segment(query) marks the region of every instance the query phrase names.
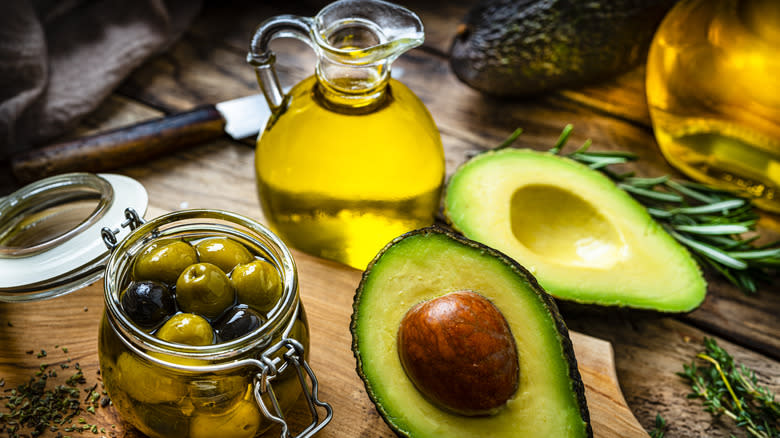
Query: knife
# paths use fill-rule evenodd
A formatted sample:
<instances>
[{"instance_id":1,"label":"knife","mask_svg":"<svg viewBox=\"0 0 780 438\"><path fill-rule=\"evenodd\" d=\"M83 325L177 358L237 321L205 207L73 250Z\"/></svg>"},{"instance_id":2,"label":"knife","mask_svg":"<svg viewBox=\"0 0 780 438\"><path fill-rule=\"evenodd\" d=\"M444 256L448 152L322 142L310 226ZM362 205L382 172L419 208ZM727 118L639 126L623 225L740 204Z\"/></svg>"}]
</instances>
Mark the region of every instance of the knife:
<instances>
[{"instance_id":1,"label":"knife","mask_svg":"<svg viewBox=\"0 0 780 438\"><path fill-rule=\"evenodd\" d=\"M237 140L255 135L263 128L270 115L270 110L263 94L256 94L215 104L205 105L189 111L159 118L77 139L53 144L21 153L11 158L11 170L20 182L28 182L52 175L67 172L103 172L111 169L143 162L185 146L209 141L226 134Z\"/></svg>"}]
</instances>

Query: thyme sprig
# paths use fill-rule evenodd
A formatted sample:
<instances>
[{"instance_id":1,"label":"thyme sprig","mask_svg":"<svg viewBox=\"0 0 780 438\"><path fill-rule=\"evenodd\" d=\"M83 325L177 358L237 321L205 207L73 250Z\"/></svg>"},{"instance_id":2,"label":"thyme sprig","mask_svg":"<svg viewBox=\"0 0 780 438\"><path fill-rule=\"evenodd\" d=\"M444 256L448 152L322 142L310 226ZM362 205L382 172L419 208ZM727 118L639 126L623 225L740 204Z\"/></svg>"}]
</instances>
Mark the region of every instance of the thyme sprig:
<instances>
[{"instance_id":1,"label":"thyme sprig","mask_svg":"<svg viewBox=\"0 0 780 438\"><path fill-rule=\"evenodd\" d=\"M780 410L771 391L759 384L754 371L741 364L736 364L732 356L717 344L714 339L704 338L705 351L698 354L694 360L688 365L683 365L683 372L677 374L690 383L693 390L687 398L699 398L703 400L705 410L716 416L724 415L732 419L738 427L744 428L750 436L761 438L780 438Z\"/></svg>"},{"instance_id":2,"label":"thyme sprig","mask_svg":"<svg viewBox=\"0 0 780 438\"><path fill-rule=\"evenodd\" d=\"M589 151L590 139L572 153L563 154L562 150L573 130L572 125L567 125L550 153L567 157L606 174L620 187L645 206L649 214L677 241L688 248L701 265L710 267L746 293L755 293L757 280L765 279L780 266L780 241L758 246L753 245L759 236L754 232L758 217L749 200L729 192L704 185L685 181L675 181L666 176L650 178L636 177L633 172L618 173L607 167L616 164L622 164L639 159L636 154L623 151L611 151L597 152ZM516 139L520 132L516 131L499 147L504 147Z\"/></svg>"}]
</instances>

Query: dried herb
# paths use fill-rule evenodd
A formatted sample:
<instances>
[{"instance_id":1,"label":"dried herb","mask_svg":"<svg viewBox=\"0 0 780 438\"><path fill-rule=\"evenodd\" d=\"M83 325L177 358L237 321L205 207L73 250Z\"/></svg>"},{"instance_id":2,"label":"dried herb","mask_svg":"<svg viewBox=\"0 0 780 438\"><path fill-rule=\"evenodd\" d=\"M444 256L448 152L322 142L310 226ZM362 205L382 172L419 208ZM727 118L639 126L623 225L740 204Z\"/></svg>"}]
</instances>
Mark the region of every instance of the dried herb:
<instances>
[{"instance_id":1,"label":"dried herb","mask_svg":"<svg viewBox=\"0 0 780 438\"><path fill-rule=\"evenodd\" d=\"M703 342L706 350L698 354L691 364L683 366L684 371L678 374L689 382L693 390L687 397L703 399L704 409L715 416L724 415L732 419L738 427L744 428L752 437L767 438L780 438L780 410L771 391L759 384L754 371L741 364L736 364L732 356L717 344L714 339L705 338Z\"/></svg>"},{"instance_id":2,"label":"dried herb","mask_svg":"<svg viewBox=\"0 0 780 438\"><path fill-rule=\"evenodd\" d=\"M47 431L58 432L57 436L62 436L59 431L70 432L97 431L97 425L86 424L86 428L73 425L73 419L85 410L94 413L96 407L108 405L100 401L100 393L96 391L97 384L84 390L88 394L82 403L80 387L86 383L82 370L76 367L76 372L65 380L65 384L48 384L58 376L48 363L42 363L29 381L14 388L5 389L0 398L6 402L2 405L8 411L0 413L0 433L5 432L8 438L37 437ZM42 349L37 358L46 357L46 352ZM0 377L1 386L5 386L5 380ZM66 364L61 364L62 369L68 368Z\"/></svg>"},{"instance_id":3,"label":"dried herb","mask_svg":"<svg viewBox=\"0 0 780 438\"><path fill-rule=\"evenodd\" d=\"M649 214L677 241L688 248L701 266L709 266L746 293L755 293L757 280L767 280L780 266L780 241L758 246L752 245L759 237L754 231L759 217L748 199L736 195L730 192L695 183L674 181L667 176L648 178L635 177L633 173L615 173L608 166L638 160L635 154L621 151L589 152L590 139L572 153L562 154L562 150L572 131L572 126L567 124L555 145L549 152L575 160L610 177L620 187L645 206ZM520 135L519 129L498 148L506 147Z\"/></svg>"}]
</instances>

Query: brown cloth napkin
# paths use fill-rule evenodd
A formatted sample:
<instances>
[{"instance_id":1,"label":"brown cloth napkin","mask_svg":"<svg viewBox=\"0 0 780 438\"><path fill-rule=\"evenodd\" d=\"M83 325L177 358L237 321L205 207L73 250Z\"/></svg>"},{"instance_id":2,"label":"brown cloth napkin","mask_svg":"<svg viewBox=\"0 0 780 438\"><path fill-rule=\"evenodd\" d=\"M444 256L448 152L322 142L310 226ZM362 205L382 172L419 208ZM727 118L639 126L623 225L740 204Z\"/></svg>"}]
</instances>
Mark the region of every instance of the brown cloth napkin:
<instances>
[{"instance_id":1,"label":"brown cloth napkin","mask_svg":"<svg viewBox=\"0 0 780 438\"><path fill-rule=\"evenodd\" d=\"M0 0L0 160L63 133L83 116L93 110L129 73L151 55L165 50L186 28L198 13L202 2L195 0Z\"/></svg>"}]
</instances>

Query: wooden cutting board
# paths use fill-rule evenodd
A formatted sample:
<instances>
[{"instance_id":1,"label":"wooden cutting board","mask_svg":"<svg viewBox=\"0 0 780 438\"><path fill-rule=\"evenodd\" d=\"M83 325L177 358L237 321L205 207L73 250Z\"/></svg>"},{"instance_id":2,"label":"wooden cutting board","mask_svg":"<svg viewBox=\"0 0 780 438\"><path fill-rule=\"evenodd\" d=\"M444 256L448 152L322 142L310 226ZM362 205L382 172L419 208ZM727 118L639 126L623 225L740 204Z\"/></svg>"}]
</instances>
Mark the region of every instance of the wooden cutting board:
<instances>
[{"instance_id":1,"label":"wooden cutting board","mask_svg":"<svg viewBox=\"0 0 780 438\"><path fill-rule=\"evenodd\" d=\"M311 332L311 365L320 380L320 397L334 407L333 421L317 436L328 437L391 437L395 436L378 415L355 371L355 360L351 351L351 337L349 329L353 295L361 276L359 271L303 254L295 251L304 305L308 314ZM64 297L36 303L12 304L0 303L0 369L1 396L8 393L3 391L28 381L45 364L57 371L58 377L51 380L59 382L73 374L76 362L83 371L87 382L80 387L86 389L99 382L96 335L103 308L101 281ZM608 342L577 333L570 333L585 387L595 437L648 437L629 409L618 385L611 346ZM139 437L139 433L123 423L113 408L98 408L95 415L85 412L81 414L87 424L97 424L98 436ZM299 430L308 419L307 409L300 402L288 416L293 419L293 431ZM279 431L272 429L265 436L278 436ZM6 412L4 399L0 405L0 412ZM56 436L56 432L48 432L46 436ZM70 368L60 368L61 363Z\"/></svg>"}]
</instances>

